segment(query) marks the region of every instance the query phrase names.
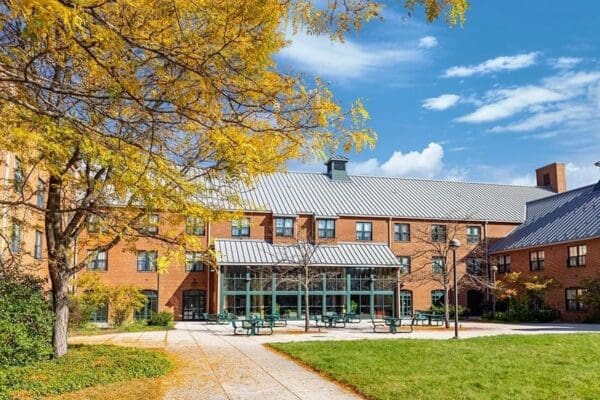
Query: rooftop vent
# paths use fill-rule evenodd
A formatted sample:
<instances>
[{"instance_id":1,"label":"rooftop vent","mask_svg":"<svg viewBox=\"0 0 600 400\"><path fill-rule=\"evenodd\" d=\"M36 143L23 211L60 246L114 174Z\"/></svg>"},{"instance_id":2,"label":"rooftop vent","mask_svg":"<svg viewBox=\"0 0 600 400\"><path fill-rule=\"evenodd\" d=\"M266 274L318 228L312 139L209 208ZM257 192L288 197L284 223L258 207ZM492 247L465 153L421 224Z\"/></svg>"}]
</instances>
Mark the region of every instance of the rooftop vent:
<instances>
[{"instance_id":1,"label":"rooftop vent","mask_svg":"<svg viewBox=\"0 0 600 400\"><path fill-rule=\"evenodd\" d=\"M594 191L600 191L600 179L596 185L595 184ZM600 168L600 161L597 161L594 165L599 168Z\"/></svg>"},{"instance_id":2,"label":"rooftop vent","mask_svg":"<svg viewBox=\"0 0 600 400\"><path fill-rule=\"evenodd\" d=\"M343 156L337 155L332 155L325 164L327 167L327 174L331 180L347 180L349 179L346 168L346 165L349 159Z\"/></svg>"}]
</instances>

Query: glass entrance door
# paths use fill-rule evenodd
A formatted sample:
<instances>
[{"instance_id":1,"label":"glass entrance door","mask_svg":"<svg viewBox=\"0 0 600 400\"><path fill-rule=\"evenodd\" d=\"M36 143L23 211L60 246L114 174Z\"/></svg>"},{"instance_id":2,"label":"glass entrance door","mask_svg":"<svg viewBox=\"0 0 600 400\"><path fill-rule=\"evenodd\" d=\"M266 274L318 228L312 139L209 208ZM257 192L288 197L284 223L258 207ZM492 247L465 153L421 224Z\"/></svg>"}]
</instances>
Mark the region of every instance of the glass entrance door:
<instances>
[{"instance_id":1,"label":"glass entrance door","mask_svg":"<svg viewBox=\"0 0 600 400\"><path fill-rule=\"evenodd\" d=\"M201 290L188 290L183 292L183 309L182 320L192 321L199 320L202 318L202 315L205 311L205 292Z\"/></svg>"}]
</instances>

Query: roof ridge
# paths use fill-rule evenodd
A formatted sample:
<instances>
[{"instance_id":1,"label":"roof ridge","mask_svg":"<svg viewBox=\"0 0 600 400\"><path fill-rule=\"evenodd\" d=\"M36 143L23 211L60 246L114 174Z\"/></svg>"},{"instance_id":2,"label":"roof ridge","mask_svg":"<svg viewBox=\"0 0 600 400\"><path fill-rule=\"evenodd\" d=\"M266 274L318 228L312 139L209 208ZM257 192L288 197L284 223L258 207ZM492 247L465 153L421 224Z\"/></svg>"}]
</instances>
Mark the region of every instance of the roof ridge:
<instances>
[{"instance_id":1,"label":"roof ridge","mask_svg":"<svg viewBox=\"0 0 600 400\"><path fill-rule=\"evenodd\" d=\"M589 185L584 186L577 188L571 189L564 192L558 193L556 193L552 195L533 200L528 201L526 204L531 204L536 203L542 201L546 201L560 197L565 196L563 195L571 194L575 192L584 190L594 186L597 184L591 184Z\"/></svg>"},{"instance_id":2,"label":"roof ridge","mask_svg":"<svg viewBox=\"0 0 600 400\"><path fill-rule=\"evenodd\" d=\"M395 176L372 175L354 174L348 174L348 177L353 178L368 178L381 179L400 180L426 182L438 182L458 184L479 185L497 186L518 188L535 189L548 192L552 192L551 191L542 187L535 186L519 185L503 183L472 181L451 180L428 178L419 178ZM280 171L273 174L274 175L278 174L282 175L291 174L314 175L319 175L327 177L327 173L306 171ZM349 182L346 180L342 182Z\"/></svg>"}]
</instances>

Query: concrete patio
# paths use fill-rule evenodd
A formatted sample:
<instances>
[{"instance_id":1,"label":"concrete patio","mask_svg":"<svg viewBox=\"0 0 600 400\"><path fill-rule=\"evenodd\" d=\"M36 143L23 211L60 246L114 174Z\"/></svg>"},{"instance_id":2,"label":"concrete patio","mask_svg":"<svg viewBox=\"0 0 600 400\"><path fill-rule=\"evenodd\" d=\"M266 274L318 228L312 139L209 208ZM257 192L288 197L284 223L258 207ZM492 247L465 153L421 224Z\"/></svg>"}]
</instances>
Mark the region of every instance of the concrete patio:
<instances>
[{"instance_id":1,"label":"concrete patio","mask_svg":"<svg viewBox=\"0 0 600 400\"><path fill-rule=\"evenodd\" d=\"M234 336L231 325L208 325L202 322L177 322L175 330L160 332L124 333L71 338L70 343L107 344L152 348L163 348L172 353L183 363L183 369L177 372L172 385L168 385L166 399L359 399L357 395L282 356L267 349L262 344L272 342L284 342L313 340L402 339L450 339L454 331L438 327L417 327L413 333L401 333L394 335L387 333L373 334L370 323L349 324L347 328L311 329L310 333L303 333L303 322L293 321L286 327L276 328L273 336ZM582 324L496 324L473 322L463 322L460 333L462 338L511 334L540 334L549 333L562 334L586 332L600 332L600 325Z\"/></svg>"}]
</instances>

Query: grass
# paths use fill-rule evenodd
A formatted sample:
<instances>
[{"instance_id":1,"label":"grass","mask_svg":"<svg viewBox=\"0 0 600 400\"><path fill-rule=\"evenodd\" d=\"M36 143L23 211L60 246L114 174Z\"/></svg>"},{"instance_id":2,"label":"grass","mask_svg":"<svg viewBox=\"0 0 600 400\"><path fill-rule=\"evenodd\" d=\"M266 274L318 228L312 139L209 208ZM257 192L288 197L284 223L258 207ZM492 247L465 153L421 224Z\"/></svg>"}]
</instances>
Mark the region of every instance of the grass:
<instances>
[{"instance_id":1,"label":"grass","mask_svg":"<svg viewBox=\"0 0 600 400\"><path fill-rule=\"evenodd\" d=\"M269 346L338 381L370 399L599 399L600 393L600 334L569 334L565 335L496 336L455 341L429 340L380 340L274 343Z\"/></svg>"},{"instance_id":2,"label":"grass","mask_svg":"<svg viewBox=\"0 0 600 400\"><path fill-rule=\"evenodd\" d=\"M115 333L132 332L162 331L174 329L174 323L172 322L167 326L147 325L145 321L135 321L123 325L119 327L114 327L102 328L93 324L89 324L82 328L73 329L69 331L69 336L85 336L105 334Z\"/></svg>"},{"instance_id":3,"label":"grass","mask_svg":"<svg viewBox=\"0 0 600 400\"><path fill-rule=\"evenodd\" d=\"M173 369L173 364L166 354L160 351L148 350L102 345L89 346L79 345L69 346L69 351L67 355L57 360L50 360L33 363L23 367L6 367L0 368L0 399L35 399L57 394L67 393L90 387L146 378L152 378L164 375Z\"/></svg>"}]
</instances>

